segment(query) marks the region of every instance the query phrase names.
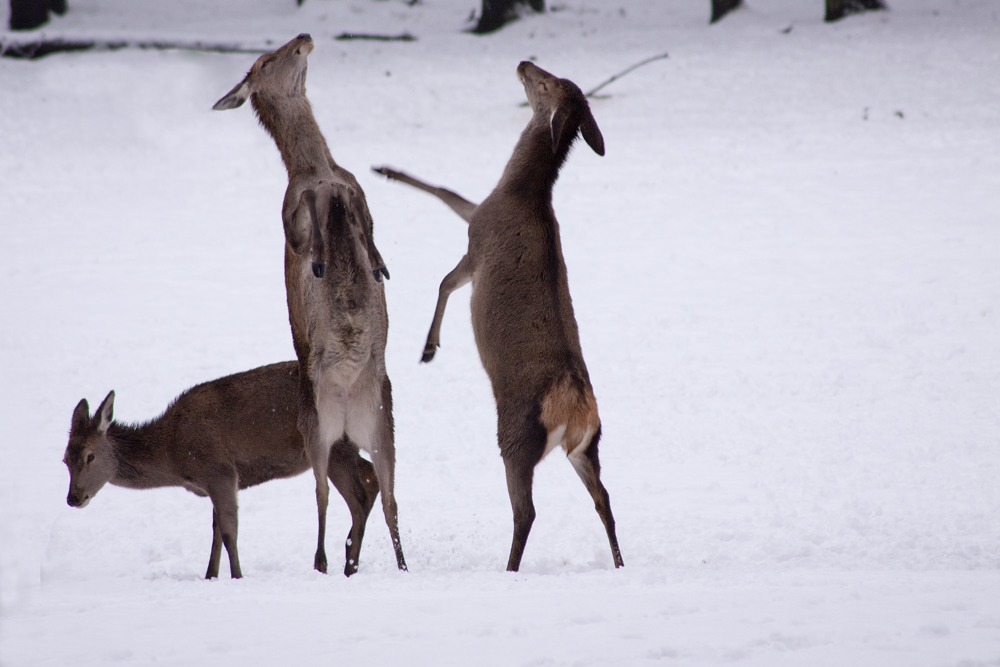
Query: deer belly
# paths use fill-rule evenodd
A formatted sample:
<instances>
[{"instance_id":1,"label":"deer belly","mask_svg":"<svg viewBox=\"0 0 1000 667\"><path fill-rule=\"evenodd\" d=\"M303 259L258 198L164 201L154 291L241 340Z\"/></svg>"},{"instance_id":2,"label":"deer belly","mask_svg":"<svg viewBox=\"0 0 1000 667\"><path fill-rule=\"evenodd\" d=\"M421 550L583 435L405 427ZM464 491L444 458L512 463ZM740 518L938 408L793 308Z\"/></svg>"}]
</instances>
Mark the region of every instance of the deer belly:
<instances>
[{"instance_id":1,"label":"deer belly","mask_svg":"<svg viewBox=\"0 0 1000 667\"><path fill-rule=\"evenodd\" d=\"M319 425L320 440L327 448L345 435L361 448L371 452L373 436L377 426L378 412L382 409L380 387L369 365L358 372L352 373L348 383L339 368L329 368L320 373L314 383L314 393Z\"/></svg>"}]
</instances>

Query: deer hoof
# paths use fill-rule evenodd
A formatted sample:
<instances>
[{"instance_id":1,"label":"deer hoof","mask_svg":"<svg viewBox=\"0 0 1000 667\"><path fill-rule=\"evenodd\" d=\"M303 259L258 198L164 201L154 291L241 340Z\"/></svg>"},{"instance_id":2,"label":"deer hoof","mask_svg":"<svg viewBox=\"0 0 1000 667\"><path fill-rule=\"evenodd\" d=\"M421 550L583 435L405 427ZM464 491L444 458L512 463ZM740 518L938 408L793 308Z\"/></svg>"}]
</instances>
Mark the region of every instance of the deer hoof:
<instances>
[{"instance_id":1,"label":"deer hoof","mask_svg":"<svg viewBox=\"0 0 1000 667\"><path fill-rule=\"evenodd\" d=\"M325 273L326 267L325 263L315 263L315 261L312 265L312 270L315 277L320 279L324 277Z\"/></svg>"},{"instance_id":2,"label":"deer hoof","mask_svg":"<svg viewBox=\"0 0 1000 667\"><path fill-rule=\"evenodd\" d=\"M327 572L327 563L325 555L321 556L317 555L314 561L314 569L324 574L328 573Z\"/></svg>"}]
</instances>

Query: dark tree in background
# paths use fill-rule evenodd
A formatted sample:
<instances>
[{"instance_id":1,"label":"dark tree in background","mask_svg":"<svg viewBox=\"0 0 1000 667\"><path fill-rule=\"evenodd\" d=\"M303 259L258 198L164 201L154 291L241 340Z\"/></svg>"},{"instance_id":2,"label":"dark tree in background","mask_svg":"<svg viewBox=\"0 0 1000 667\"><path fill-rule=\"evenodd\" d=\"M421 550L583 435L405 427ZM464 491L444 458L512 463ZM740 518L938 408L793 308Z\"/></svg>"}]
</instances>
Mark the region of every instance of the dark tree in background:
<instances>
[{"instance_id":1,"label":"dark tree in background","mask_svg":"<svg viewBox=\"0 0 1000 667\"><path fill-rule=\"evenodd\" d=\"M828 22L836 21L850 14L873 10L888 9L883 0L825 0L826 14L824 20ZM730 12L743 4L743 0L711 0L712 13L710 23L717 22Z\"/></svg>"},{"instance_id":2,"label":"dark tree in background","mask_svg":"<svg viewBox=\"0 0 1000 667\"><path fill-rule=\"evenodd\" d=\"M742 0L712 0L712 13L710 23L714 23L718 21L728 13L742 4Z\"/></svg>"},{"instance_id":3,"label":"dark tree in background","mask_svg":"<svg viewBox=\"0 0 1000 667\"><path fill-rule=\"evenodd\" d=\"M478 34L486 34L496 30L517 17L517 5L527 5L536 12L544 12L545 8L544 0L482 0L482 11L476 26L471 32Z\"/></svg>"},{"instance_id":4,"label":"dark tree in background","mask_svg":"<svg viewBox=\"0 0 1000 667\"><path fill-rule=\"evenodd\" d=\"M39 27L48 21L50 11L60 15L64 14L67 10L66 0L10 0L10 15L9 24L11 30L29 30Z\"/></svg>"},{"instance_id":5,"label":"dark tree in background","mask_svg":"<svg viewBox=\"0 0 1000 667\"><path fill-rule=\"evenodd\" d=\"M836 21L851 13L856 13L871 10L879 10L886 9L886 6L882 0L826 0L826 10L825 21L830 22Z\"/></svg>"}]
</instances>

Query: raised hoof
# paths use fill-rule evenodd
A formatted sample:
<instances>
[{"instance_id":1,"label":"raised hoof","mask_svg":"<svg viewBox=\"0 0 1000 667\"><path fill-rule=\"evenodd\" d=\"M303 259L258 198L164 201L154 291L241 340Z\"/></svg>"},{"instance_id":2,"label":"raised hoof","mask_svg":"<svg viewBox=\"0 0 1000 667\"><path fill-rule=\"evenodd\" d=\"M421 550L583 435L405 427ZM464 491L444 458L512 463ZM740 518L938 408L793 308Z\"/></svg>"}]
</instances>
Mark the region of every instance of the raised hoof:
<instances>
[{"instance_id":1,"label":"raised hoof","mask_svg":"<svg viewBox=\"0 0 1000 667\"><path fill-rule=\"evenodd\" d=\"M423 363L428 363L434 358L436 350L435 348L430 348L429 350L425 349L422 356L421 361Z\"/></svg>"}]
</instances>

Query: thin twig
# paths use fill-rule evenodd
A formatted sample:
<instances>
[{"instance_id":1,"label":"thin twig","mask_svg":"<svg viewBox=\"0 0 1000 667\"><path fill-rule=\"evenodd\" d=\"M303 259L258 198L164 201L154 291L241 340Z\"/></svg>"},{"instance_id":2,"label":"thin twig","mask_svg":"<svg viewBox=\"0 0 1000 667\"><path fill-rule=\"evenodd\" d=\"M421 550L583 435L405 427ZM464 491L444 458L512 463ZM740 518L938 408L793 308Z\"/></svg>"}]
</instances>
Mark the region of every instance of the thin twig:
<instances>
[{"instance_id":1,"label":"thin twig","mask_svg":"<svg viewBox=\"0 0 1000 667\"><path fill-rule=\"evenodd\" d=\"M624 70L612 76L602 83L585 94L585 97L590 98L594 96L599 90L627 74L640 67L657 60L668 58L668 53L663 53L644 60L631 66Z\"/></svg>"}]
</instances>

